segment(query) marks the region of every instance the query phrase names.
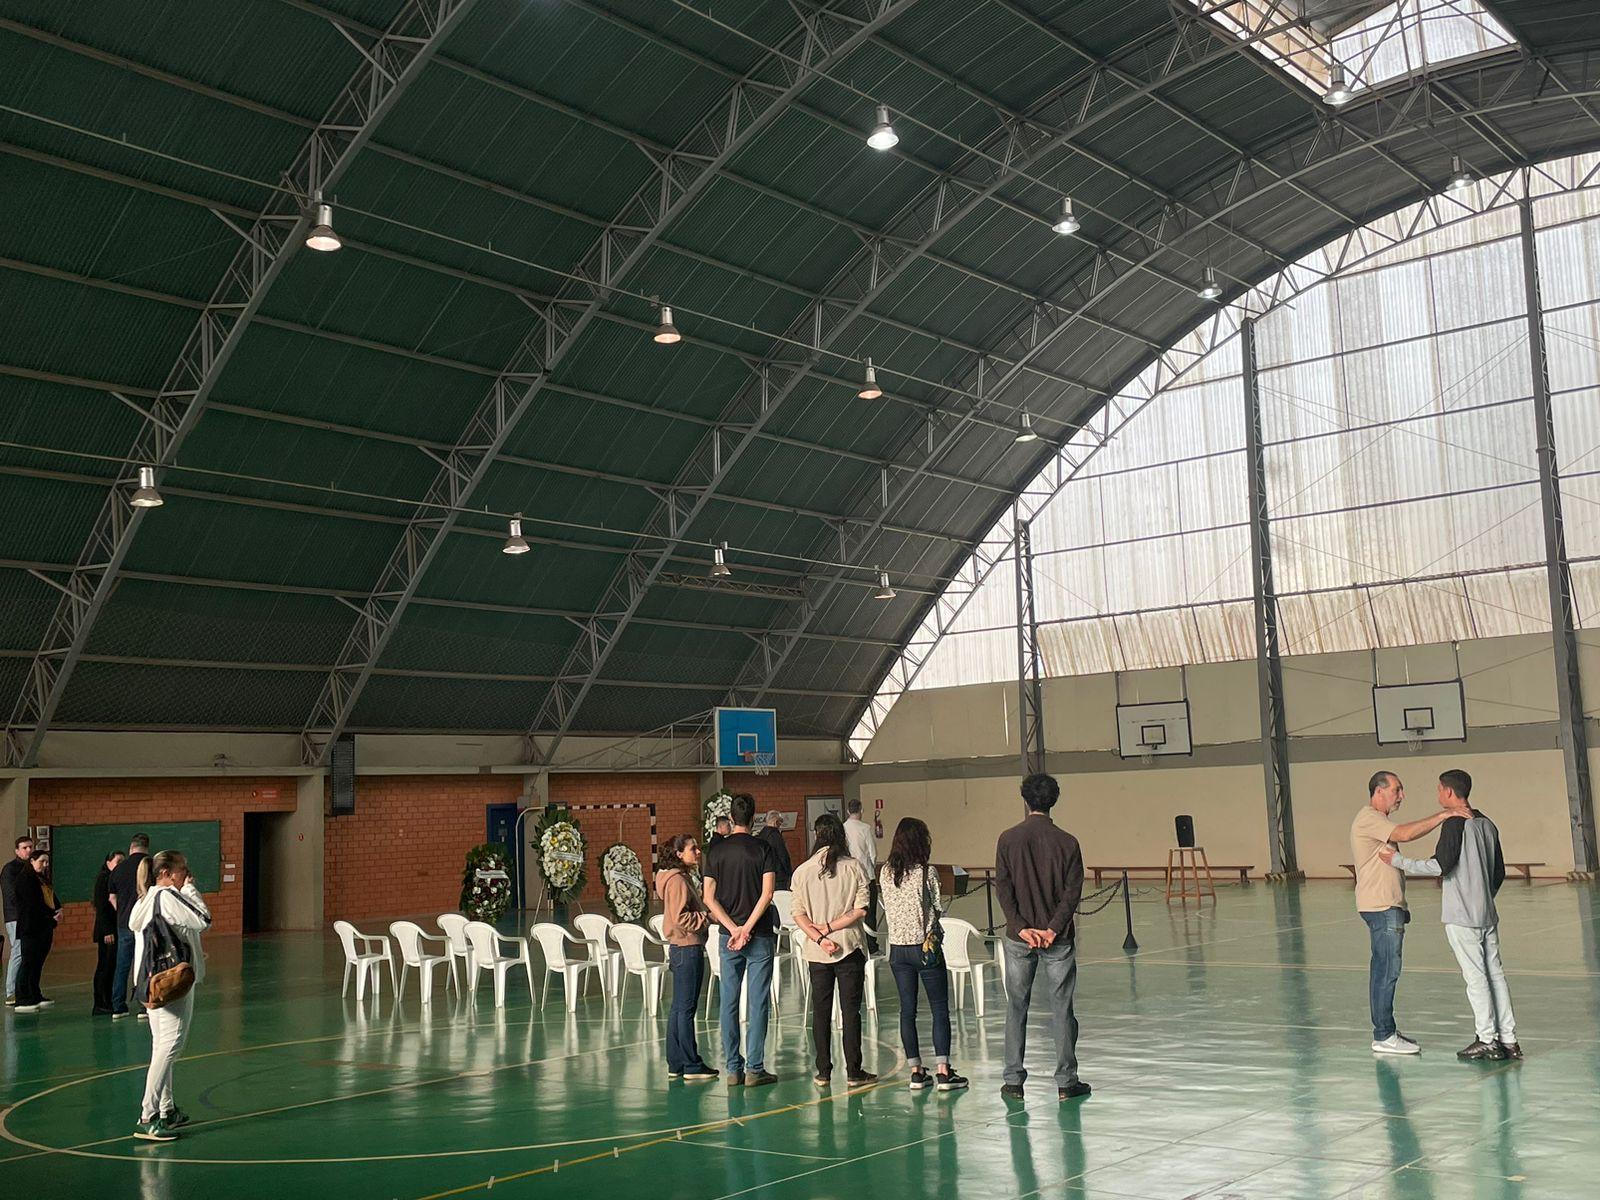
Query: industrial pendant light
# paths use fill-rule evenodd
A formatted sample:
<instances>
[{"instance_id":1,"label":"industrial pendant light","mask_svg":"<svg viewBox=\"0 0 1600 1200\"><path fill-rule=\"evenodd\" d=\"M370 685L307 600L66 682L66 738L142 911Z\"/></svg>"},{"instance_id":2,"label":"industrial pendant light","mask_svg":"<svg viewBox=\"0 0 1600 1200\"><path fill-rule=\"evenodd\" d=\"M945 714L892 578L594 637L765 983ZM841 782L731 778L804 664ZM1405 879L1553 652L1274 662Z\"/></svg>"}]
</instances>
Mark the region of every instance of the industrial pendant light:
<instances>
[{"instance_id":1,"label":"industrial pendant light","mask_svg":"<svg viewBox=\"0 0 1600 1200\"><path fill-rule=\"evenodd\" d=\"M156 488L153 468L149 466L141 466L138 470L138 486L130 498L130 504L137 508L152 508L162 506L165 501Z\"/></svg>"},{"instance_id":2,"label":"industrial pendant light","mask_svg":"<svg viewBox=\"0 0 1600 1200\"><path fill-rule=\"evenodd\" d=\"M888 572L877 568L879 586L873 597L880 601L886 601L894 599L897 595L890 582Z\"/></svg>"},{"instance_id":3,"label":"industrial pendant light","mask_svg":"<svg viewBox=\"0 0 1600 1200\"><path fill-rule=\"evenodd\" d=\"M1209 301L1217 300L1222 294L1222 290L1217 281L1214 270L1211 266L1207 265L1204 272L1204 281L1202 287L1196 293L1199 298Z\"/></svg>"},{"instance_id":4,"label":"industrial pendant light","mask_svg":"<svg viewBox=\"0 0 1600 1200\"><path fill-rule=\"evenodd\" d=\"M727 543L723 542L713 549L714 560L710 572L710 578L723 578L731 576L731 569L726 562L726 555Z\"/></svg>"},{"instance_id":5,"label":"industrial pendant light","mask_svg":"<svg viewBox=\"0 0 1600 1200\"><path fill-rule=\"evenodd\" d=\"M1452 155L1452 174L1447 185L1447 189L1452 192L1457 192L1465 189L1473 185L1475 179L1471 172L1465 168L1459 155Z\"/></svg>"},{"instance_id":6,"label":"industrial pendant light","mask_svg":"<svg viewBox=\"0 0 1600 1200\"><path fill-rule=\"evenodd\" d=\"M898 144L899 138L891 123L888 106L878 105L876 109L876 124L867 139L868 146L879 151L888 151Z\"/></svg>"},{"instance_id":7,"label":"industrial pendant light","mask_svg":"<svg viewBox=\"0 0 1600 1200\"><path fill-rule=\"evenodd\" d=\"M319 192L315 198L313 224L306 238L307 248L322 252L332 252L341 248L342 243L333 227L333 207L322 200Z\"/></svg>"},{"instance_id":8,"label":"industrial pendant light","mask_svg":"<svg viewBox=\"0 0 1600 1200\"><path fill-rule=\"evenodd\" d=\"M530 547L522 533L521 513L516 513L509 523L509 533L502 547L502 553L509 555L521 555L529 552Z\"/></svg>"},{"instance_id":9,"label":"industrial pendant light","mask_svg":"<svg viewBox=\"0 0 1600 1200\"><path fill-rule=\"evenodd\" d=\"M1071 197L1064 197L1062 201L1062 210L1060 216L1053 226L1055 232L1062 235L1070 235L1075 233L1082 227L1073 210Z\"/></svg>"},{"instance_id":10,"label":"industrial pendant light","mask_svg":"<svg viewBox=\"0 0 1600 1200\"><path fill-rule=\"evenodd\" d=\"M653 336L654 342L664 345L672 345L681 341L681 334L673 323L673 317L671 307L662 304L659 308L659 321L657 329Z\"/></svg>"},{"instance_id":11,"label":"industrial pendant light","mask_svg":"<svg viewBox=\"0 0 1600 1200\"><path fill-rule=\"evenodd\" d=\"M1021 413L1017 432L1014 436L1014 442L1018 444L1025 444L1038 440L1038 433L1034 430L1031 420L1031 416L1025 408Z\"/></svg>"},{"instance_id":12,"label":"industrial pendant light","mask_svg":"<svg viewBox=\"0 0 1600 1200\"><path fill-rule=\"evenodd\" d=\"M881 397L883 393L876 380L875 368L870 357L865 360L865 366L862 386L858 392L858 398L865 400L873 400Z\"/></svg>"},{"instance_id":13,"label":"industrial pendant light","mask_svg":"<svg viewBox=\"0 0 1600 1200\"><path fill-rule=\"evenodd\" d=\"M1335 63L1330 67L1329 85L1323 97L1324 102L1331 107L1338 108L1348 103L1354 96L1348 85L1344 66L1340 63Z\"/></svg>"}]
</instances>

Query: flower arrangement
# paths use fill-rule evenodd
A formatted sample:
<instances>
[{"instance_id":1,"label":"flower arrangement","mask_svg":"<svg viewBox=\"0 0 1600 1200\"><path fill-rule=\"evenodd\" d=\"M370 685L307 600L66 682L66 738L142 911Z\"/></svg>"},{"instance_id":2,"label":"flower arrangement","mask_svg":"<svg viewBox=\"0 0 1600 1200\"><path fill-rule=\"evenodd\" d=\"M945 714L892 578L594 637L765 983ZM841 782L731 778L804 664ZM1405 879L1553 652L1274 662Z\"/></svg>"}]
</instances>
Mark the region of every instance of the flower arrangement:
<instances>
[{"instance_id":1,"label":"flower arrangement","mask_svg":"<svg viewBox=\"0 0 1600 1200\"><path fill-rule=\"evenodd\" d=\"M623 922L636 922L642 919L646 911L647 901L642 864L637 854L626 844L619 842L607 848L600 860L607 904L616 920Z\"/></svg>"},{"instance_id":2,"label":"flower arrangement","mask_svg":"<svg viewBox=\"0 0 1600 1200\"><path fill-rule=\"evenodd\" d=\"M471 919L494 923L505 913L512 900L511 864L507 848L499 843L486 843L468 850L461 891L460 910Z\"/></svg>"},{"instance_id":3,"label":"flower arrangement","mask_svg":"<svg viewBox=\"0 0 1600 1200\"><path fill-rule=\"evenodd\" d=\"M574 898L581 892L585 882L586 839L576 823L569 818L565 809L550 806L545 809L533 831L533 843L537 850L539 866L553 901L563 904Z\"/></svg>"},{"instance_id":4,"label":"flower arrangement","mask_svg":"<svg viewBox=\"0 0 1600 1200\"><path fill-rule=\"evenodd\" d=\"M709 845L710 839L715 832L715 825L718 820L730 817L731 809L732 793L724 789L715 793L705 801L703 808L703 832L702 845Z\"/></svg>"}]
</instances>

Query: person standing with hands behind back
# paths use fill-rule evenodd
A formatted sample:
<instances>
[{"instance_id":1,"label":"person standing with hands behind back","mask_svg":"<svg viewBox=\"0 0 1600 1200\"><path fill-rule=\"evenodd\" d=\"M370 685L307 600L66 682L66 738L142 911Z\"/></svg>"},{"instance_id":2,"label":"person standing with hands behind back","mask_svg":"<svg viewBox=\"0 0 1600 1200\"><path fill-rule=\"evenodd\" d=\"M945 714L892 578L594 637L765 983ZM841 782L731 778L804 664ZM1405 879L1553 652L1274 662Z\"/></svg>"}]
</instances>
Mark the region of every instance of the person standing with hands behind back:
<instances>
[{"instance_id":1,"label":"person standing with hands behind back","mask_svg":"<svg viewBox=\"0 0 1600 1200\"><path fill-rule=\"evenodd\" d=\"M764 1068L777 931L776 915L772 908L777 865L770 847L749 833L755 812L755 799L745 792L733 795L730 807L733 833L708 851L703 869L705 906L727 933L720 950L721 1024L727 1086L766 1086L778 1080ZM742 986L748 983L748 1043L743 1046L739 1007Z\"/></svg>"},{"instance_id":2,"label":"person standing with hands behind back","mask_svg":"<svg viewBox=\"0 0 1600 1200\"><path fill-rule=\"evenodd\" d=\"M117 931L117 954L111 995L113 1020L125 1018L128 1014L128 997L134 959L135 939L129 927L129 917L145 890L148 879L141 880L141 873L148 860L149 838L145 833L138 833L131 839L128 855L110 875L110 899L116 913ZM147 1019L142 1009L138 1013L139 1019Z\"/></svg>"},{"instance_id":3,"label":"person standing with hands behind back","mask_svg":"<svg viewBox=\"0 0 1600 1200\"><path fill-rule=\"evenodd\" d=\"M117 944L117 928L116 911L110 900L111 873L121 862L124 856L120 850L113 850L107 854L93 885L92 902L94 917L92 940L97 950L97 960L93 981L93 1002L92 1015L110 1015L112 1011L112 988L116 964Z\"/></svg>"},{"instance_id":4,"label":"person standing with hands behind back","mask_svg":"<svg viewBox=\"0 0 1600 1200\"><path fill-rule=\"evenodd\" d=\"M1083 872L1081 852L1076 838L1052 823L1049 813L1059 798L1059 785L1051 775L1037 772L1022 781L1021 794L1028 811L1023 821L1002 833L996 846L995 888L1008 923L1003 944L1005 980L1008 1003L1004 1042L1003 1098L1021 1101L1025 1079L1026 1026L1034 980L1043 968L1058 1055L1055 1074L1059 1101L1090 1095L1091 1087L1079 1078L1076 1051L1078 1025L1073 1007L1076 973L1073 917L1082 892Z\"/></svg>"}]
</instances>

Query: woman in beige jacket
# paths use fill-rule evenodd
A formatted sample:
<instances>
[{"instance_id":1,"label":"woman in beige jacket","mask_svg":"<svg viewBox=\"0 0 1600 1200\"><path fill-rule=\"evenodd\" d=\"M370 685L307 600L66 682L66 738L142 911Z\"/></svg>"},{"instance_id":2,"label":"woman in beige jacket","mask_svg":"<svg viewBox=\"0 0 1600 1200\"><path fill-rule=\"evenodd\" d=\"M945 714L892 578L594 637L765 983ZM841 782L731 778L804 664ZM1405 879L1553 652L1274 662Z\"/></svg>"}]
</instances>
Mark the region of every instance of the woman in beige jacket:
<instances>
[{"instance_id":1,"label":"woman in beige jacket","mask_svg":"<svg viewBox=\"0 0 1600 1200\"><path fill-rule=\"evenodd\" d=\"M663 853L660 867L655 876L655 891L663 906L663 933L669 945L669 964L673 979L673 994L667 1022L666 1047L669 1079L704 1081L717 1079L717 1072L704 1063L697 1048L695 1021L700 993L706 970L706 947L710 917L700 893L698 878L694 873L702 856L693 835L679 834L670 840Z\"/></svg>"}]
</instances>

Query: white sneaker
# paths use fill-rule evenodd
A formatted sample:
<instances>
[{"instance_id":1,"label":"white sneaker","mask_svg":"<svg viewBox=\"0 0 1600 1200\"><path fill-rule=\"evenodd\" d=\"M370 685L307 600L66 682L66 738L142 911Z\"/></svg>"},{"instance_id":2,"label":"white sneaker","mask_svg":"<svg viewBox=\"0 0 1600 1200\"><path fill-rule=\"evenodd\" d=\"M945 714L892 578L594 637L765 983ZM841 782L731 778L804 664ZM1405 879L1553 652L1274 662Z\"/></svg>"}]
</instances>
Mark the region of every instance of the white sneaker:
<instances>
[{"instance_id":1,"label":"white sneaker","mask_svg":"<svg viewBox=\"0 0 1600 1200\"><path fill-rule=\"evenodd\" d=\"M1411 1055L1420 1053L1420 1047L1418 1043L1397 1033L1381 1041L1376 1040L1371 1043L1371 1048L1374 1053L1401 1055Z\"/></svg>"},{"instance_id":2,"label":"white sneaker","mask_svg":"<svg viewBox=\"0 0 1600 1200\"><path fill-rule=\"evenodd\" d=\"M140 1021L148 1021L149 1017L146 1011L141 1010L137 1014L137 1019Z\"/></svg>"},{"instance_id":3,"label":"white sneaker","mask_svg":"<svg viewBox=\"0 0 1600 1200\"><path fill-rule=\"evenodd\" d=\"M19 1004L14 1006L14 1012L21 1014L36 1013L42 1010L39 1005Z\"/></svg>"}]
</instances>

